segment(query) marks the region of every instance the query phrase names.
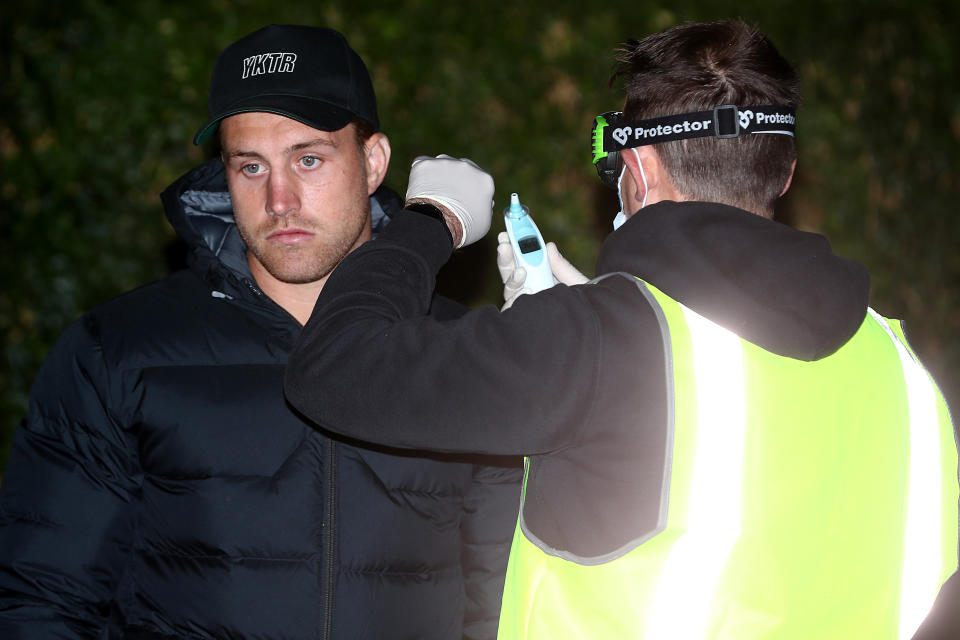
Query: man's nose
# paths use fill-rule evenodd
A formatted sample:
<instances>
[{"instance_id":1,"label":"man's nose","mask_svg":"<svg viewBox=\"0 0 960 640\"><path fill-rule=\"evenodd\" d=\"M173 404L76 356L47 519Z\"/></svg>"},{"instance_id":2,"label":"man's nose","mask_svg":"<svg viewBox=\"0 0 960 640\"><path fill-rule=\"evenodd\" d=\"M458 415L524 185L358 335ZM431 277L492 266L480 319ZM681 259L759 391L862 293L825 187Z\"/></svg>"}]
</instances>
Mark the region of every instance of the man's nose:
<instances>
[{"instance_id":1,"label":"man's nose","mask_svg":"<svg viewBox=\"0 0 960 640\"><path fill-rule=\"evenodd\" d=\"M275 171L271 173L267 188L266 210L270 215L283 216L296 212L299 208L300 202L296 187L295 180L281 171Z\"/></svg>"}]
</instances>

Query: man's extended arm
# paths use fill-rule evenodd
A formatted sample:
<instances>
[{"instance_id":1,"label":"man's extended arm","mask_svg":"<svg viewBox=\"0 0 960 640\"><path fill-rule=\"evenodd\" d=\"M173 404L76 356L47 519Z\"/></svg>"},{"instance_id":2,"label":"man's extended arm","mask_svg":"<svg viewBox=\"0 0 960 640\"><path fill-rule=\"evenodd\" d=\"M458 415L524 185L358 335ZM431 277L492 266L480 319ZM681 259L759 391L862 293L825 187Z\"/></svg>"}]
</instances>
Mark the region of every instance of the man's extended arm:
<instances>
[{"instance_id":1,"label":"man's extended arm","mask_svg":"<svg viewBox=\"0 0 960 640\"><path fill-rule=\"evenodd\" d=\"M439 322L426 316L437 274L453 250L449 236L440 221L418 214L401 211L379 238L358 248L332 272L288 362L285 387L291 403L323 427L355 438L398 447L501 454L540 453L573 443L594 409L600 349L596 317L590 306L581 302L582 293L561 286L533 297L502 314L493 305L473 310L454 322ZM492 181L486 199L486 217L491 216Z\"/></svg>"},{"instance_id":2,"label":"man's extended arm","mask_svg":"<svg viewBox=\"0 0 960 640\"><path fill-rule=\"evenodd\" d=\"M419 214L400 212L380 237L356 250L330 275L314 311L295 346L287 366L285 389L292 404L323 427L347 436L397 447L500 454L536 453L561 446L557 439L565 424L584 424L591 410L590 390L578 381L591 375L596 359L595 332L581 333L577 326L594 323L584 306L571 304L577 296L553 297L550 291L502 315L493 305L474 309L455 322L440 322L426 316L437 271L451 253L450 239L439 223Z\"/></svg>"}]
</instances>

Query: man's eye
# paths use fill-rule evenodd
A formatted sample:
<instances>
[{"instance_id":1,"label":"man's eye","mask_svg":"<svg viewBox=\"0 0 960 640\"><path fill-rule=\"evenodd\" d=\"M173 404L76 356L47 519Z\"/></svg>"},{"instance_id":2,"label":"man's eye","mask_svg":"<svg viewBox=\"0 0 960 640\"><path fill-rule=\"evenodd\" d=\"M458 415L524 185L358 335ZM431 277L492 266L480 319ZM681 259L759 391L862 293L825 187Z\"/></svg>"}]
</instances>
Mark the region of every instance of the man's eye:
<instances>
[{"instance_id":1,"label":"man's eye","mask_svg":"<svg viewBox=\"0 0 960 640\"><path fill-rule=\"evenodd\" d=\"M314 168L320 165L321 161L318 157L312 156L306 156L301 159L301 163L304 167L309 168Z\"/></svg>"},{"instance_id":2,"label":"man's eye","mask_svg":"<svg viewBox=\"0 0 960 640\"><path fill-rule=\"evenodd\" d=\"M241 171L249 175L255 175L260 173L263 167L258 163L250 163L242 166Z\"/></svg>"}]
</instances>

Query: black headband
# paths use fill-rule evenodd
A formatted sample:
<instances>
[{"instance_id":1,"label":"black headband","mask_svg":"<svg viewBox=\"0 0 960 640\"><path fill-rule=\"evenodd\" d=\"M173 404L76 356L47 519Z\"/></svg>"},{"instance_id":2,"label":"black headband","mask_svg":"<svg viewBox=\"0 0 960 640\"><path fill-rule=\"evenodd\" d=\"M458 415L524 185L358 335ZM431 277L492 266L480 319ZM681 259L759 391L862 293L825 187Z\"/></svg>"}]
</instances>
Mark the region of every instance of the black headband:
<instances>
[{"instance_id":1,"label":"black headband","mask_svg":"<svg viewBox=\"0 0 960 640\"><path fill-rule=\"evenodd\" d=\"M795 114L792 108L784 106L755 106L740 108L734 105L721 105L711 110L667 116L634 122L623 122L621 112L609 112L595 118L593 136L593 150L595 163L605 154L639 146L684 139L712 136L719 138L734 138L744 133L758 133L795 135Z\"/></svg>"}]
</instances>

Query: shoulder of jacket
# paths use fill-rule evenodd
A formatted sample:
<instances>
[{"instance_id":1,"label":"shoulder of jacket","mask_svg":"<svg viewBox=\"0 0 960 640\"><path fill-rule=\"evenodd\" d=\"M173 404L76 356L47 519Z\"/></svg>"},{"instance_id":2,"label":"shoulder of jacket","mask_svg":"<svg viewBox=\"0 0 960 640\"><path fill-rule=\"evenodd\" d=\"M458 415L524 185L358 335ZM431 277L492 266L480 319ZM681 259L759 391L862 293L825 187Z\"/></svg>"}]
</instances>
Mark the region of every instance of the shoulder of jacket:
<instances>
[{"instance_id":1,"label":"shoulder of jacket","mask_svg":"<svg viewBox=\"0 0 960 640\"><path fill-rule=\"evenodd\" d=\"M216 326L225 339L237 337L242 327L246 327L248 323L240 321L241 311L236 305L226 305L232 300L231 296L213 289L196 274L187 269L120 295L99 305L75 322L91 340L99 344L109 365L114 366L140 358L154 351L162 354L171 345L183 350L194 339L205 342L209 339L202 327ZM234 317L239 325L232 328Z\"/></svg>"}]
</instances>

